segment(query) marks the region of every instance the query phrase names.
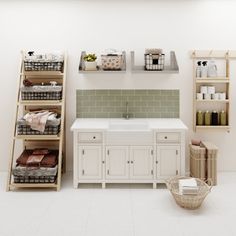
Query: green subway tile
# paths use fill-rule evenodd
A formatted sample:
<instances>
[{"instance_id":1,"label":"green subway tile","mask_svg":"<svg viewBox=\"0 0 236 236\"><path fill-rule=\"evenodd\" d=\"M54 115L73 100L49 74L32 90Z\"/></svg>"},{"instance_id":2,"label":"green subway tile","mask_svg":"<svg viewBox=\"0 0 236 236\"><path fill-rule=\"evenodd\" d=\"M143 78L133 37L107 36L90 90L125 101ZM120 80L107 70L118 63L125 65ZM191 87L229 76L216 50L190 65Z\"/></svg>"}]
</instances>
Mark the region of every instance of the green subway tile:
<instances>
[{"instance_id":1,"label":"green subway tile","mask_svg":"<svg viewBox=\"0 0 236 236\"><path fill-rule=\"evenodd\" d=\"M126 110L126 102L128 101L129 108L129 112L133 114L134 117L139 118L147 118L145 117L158 118L163 117L174 118L179 117L179 90L153 90L155 89L147 90L116 90L77 90L76 93L76 113L77 117L90 118L108 118L106 117L114 118L120 118Z\"/></svg>"}]
</instances>

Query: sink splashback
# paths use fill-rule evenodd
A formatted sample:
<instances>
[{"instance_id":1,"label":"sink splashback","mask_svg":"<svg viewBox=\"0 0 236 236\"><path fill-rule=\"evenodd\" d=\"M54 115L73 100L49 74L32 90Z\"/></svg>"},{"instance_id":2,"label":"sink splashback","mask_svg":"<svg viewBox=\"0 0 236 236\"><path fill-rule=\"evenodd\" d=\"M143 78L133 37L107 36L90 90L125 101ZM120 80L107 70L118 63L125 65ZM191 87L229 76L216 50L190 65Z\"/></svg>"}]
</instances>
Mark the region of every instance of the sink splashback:
<instances>
[{"instance_id":1,"label":"sink splashback","mask_svg":"<svg viewBox=\"0 0 236 236\"><path fill-rule=\"evenodd\" d=\"M179 118L179 90L154 90L150 89L144 90L120 90L111 89L107 90L77 90L76 97L76 114L77 118L122 118L124 113L126 112L126 101L128 101L129 107L129 111L133 116L133 118Z\"/></svg>"}]
</instances>

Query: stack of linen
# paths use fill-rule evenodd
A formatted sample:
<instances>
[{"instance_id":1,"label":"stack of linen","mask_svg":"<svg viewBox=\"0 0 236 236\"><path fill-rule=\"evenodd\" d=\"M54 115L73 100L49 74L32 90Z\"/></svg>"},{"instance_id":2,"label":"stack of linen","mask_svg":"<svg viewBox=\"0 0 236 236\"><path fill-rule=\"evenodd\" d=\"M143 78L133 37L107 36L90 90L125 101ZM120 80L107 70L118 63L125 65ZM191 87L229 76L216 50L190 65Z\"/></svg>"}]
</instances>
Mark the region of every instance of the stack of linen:
<instances>
[{"instance_id":1,"label":"stack of linen","mask_svg":"<svg viewBox=\"0 0 236 236\"><path fill-rule=\"evenodd\" d=\"M191 195L197 195L199 189L197 183L196 179L194 178L190 178L188 179L180 179L179 182L179 193L182 195L186 195L184 194Z\"/></svg>"}]
</instances>

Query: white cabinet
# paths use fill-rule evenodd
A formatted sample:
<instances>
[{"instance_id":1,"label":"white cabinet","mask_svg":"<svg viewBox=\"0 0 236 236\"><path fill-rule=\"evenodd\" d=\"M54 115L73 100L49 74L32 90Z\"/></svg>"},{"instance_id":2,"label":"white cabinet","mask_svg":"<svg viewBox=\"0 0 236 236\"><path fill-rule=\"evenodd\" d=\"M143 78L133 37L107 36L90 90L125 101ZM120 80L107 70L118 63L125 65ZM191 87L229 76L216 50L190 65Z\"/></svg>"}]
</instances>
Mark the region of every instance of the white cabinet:
<instances>
[{"instance_id":1,"label":"white cabinet","mask_svg":"<svg viewBox=\"0 0 236 236\"><path fill-rule=\"evenodd\" d=\"M164 180L174 176L179 175L180 171L180 146L178 145L158 145L157 148L157 178Z\"/></svg>"},{"instance_id":2,"label":"white cabinet","mask_svg":"<svg viewBox=\"0 0 236 236\"><path fill-rule=\"evenodd\" d=\"M97 180L102 178L102 149L101 145L93 145L89 146L79 146L78 149L78 157L77 157L79 161L77 162L78 164L79 174L78 178L83 180L93 179Z\"/></svg>"},{"instance_id":3,"label":"white cabinet","mask_svg":"<svg viewBox=\"0 0 236 236\"><path fill-rule=\"evenodd\" d=\"M127 146L107 146L106 149L106 179L116 179L114 180L128 179L129 175L129 158L128 154L129 154Z\"/></svg>"},{"instance_id":4,"label":"white cabinet","mask_svg":"<svg viewBox=\"0 0 236 236\"><path fill-rule=\"evenodd\" d=\"M133 179L141 179L139 180L146 179L152 179L153 177L153 147L151 146L131 146L130 149L130 178Z\"/></svg>"}]
</instances>

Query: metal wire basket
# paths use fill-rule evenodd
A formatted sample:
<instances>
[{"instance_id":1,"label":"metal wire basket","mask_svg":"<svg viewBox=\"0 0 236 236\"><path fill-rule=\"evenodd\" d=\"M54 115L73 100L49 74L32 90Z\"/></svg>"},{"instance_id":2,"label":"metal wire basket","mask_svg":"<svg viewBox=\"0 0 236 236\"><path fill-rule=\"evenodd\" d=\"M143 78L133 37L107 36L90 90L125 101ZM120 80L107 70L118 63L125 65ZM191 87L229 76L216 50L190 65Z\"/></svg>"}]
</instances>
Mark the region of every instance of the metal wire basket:
<instances>
[{"instance_id":1,"label":"metal wire basket","mask_svg":"<svg viewBox=\"0 0 236 236\"><path fill-rule=\"evenodd\" d=\"M164 70L165 54L144 54L145 64L145 70L157 71L161 71Z\"/></svg>"},{"instance_id":2,"label":"metal wire basket","mask_svg":"<svg viewBox=\"0 0 236 236\"><path fill-rule=\"evenodd\" d=\"M196 195L182 194L180 193L179 188L179 180L182 179L190 179L190 177L176 177L167 181L166 182L167 187L170 191L175 200L178 205L184 208L193 210L199 208L201 205L203 201L211 190L212 187L211 180L208 180L210 184L210 186L200 179L196 178L195 178L197 183L198 189L198 191Z\"/></svg>"}]
</instances>

